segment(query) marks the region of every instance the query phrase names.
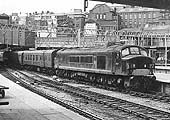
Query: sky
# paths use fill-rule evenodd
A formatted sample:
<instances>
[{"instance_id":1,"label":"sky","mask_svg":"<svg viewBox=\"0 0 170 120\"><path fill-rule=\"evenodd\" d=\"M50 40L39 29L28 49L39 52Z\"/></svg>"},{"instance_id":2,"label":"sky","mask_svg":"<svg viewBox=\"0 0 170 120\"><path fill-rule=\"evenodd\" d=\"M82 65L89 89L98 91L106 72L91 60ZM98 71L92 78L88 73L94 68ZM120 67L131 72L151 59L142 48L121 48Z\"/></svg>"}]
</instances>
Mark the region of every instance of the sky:
<instances>
[{"instance_id":1,"label":"sky","mask_svg":"<svg viewBox=\"0 0 170 120\"><path fill-rule=\"evenodd\" d=\"M0 14L5 13L9 15L11 15L13 13L32 13L36 11L39 12L44 11L48 11L56 13L66 13L71 11L71 9L84 9L84 0L0 0ZM104 2L99 2L89 1L88 7L87 11L91 9L97 4L103 3Z\"/></svg>"}]
</instances>

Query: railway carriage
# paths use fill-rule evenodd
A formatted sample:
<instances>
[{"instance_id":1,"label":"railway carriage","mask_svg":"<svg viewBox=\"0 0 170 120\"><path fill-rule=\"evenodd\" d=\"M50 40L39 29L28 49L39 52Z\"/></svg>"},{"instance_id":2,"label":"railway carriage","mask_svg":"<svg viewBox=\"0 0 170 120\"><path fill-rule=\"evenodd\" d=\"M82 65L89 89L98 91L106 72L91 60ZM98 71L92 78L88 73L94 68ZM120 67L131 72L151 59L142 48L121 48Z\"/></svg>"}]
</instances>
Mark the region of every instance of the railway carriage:
<instances>
[{"instance_id":1,"label":"railway carriage","mask_svg":"<svg viewBox=\"0 0 170 120\"><path fill-rule=\"evenodd\" d=\"M109 86L114 86L118 88L132 89L145 91L149 89L155 79L155 76L153 75L154 63L153 59L149 57L148 58L147 50L141 47L133 45L128 45L116 44L109 47L101 48L87 49L83 48L69 49L59 50L55 58L55 66L57 75L76 79L104 85Z\"/></svg>"},{"instance_id":2,"label":"railway carriage","mask_svg":"<svg viewBox=\"0 0 170 120\"><path fill-rule=\"evenodd\" d=\"M19 65L21 69L22 68L25 68L29 70L39 71L48 73L52 75L55 73L54 64L54 58L56 54L57 50L27 50L25 51L13 51L10 55L10 63L14 63L14 65Z\"/></svg>"},{"instance_id":3,"label":"railway carriage","mask_svg":"<svg viewBox=\"0 0 170 120\"><path fill-rule=\"evenodd\" d=\"M35 50L33 51L24 51L23 56L23 66L25 66L29 67L34 70L37 71L41 71L46 72L52 75L53 74L55 73L54 64L53 60L54 60L55 55L57 51L58 50Z\"/></svg>"},{"instance_id":4,"label":"railway carriage","mask_svg":"<svg viewBox=\"0 0 170 120\"><path fill-rule=\"evenodd\" d=\"M24 65L27 69L31 69L39 71L41 70L39 69L44 67L44 63L43 52L45 52L40 50L36 50L34 51L23 51L23 67Z\"/></svg>"}]
</instances>

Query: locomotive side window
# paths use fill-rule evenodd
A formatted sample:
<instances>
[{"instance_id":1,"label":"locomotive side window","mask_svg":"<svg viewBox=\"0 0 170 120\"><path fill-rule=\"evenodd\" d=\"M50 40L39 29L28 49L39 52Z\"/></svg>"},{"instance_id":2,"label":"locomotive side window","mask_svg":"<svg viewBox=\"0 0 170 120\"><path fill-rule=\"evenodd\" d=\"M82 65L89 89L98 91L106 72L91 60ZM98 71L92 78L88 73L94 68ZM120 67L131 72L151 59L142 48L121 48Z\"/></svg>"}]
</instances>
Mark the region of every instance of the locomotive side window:
<instances>
[{"instance_id":1,"label":"locomotive side window","mask_svg":"<svg viewBox=\"0 0 170 120\"><path fill-rule=\"evenodd\" d=\"M34 54L33 56L33 62L34 60Z\"/></svg>"},{"instance_id":2,"label":"locomotive side window","mask_svg":"<svg viewBox=\"0 0 170 120\"><path fill-rule=\"evenodd\" d=\"M38 55L36 55L36 61L38 61Z\"/></svg>"},{"instance_id":3,"label":"locomotive side window","mask_svg":"<svg viewBox=\"0 0 170 120\"><path fill-rule=\"evenodd\" d=\"M92 58L92 56L81 56L80 58L80 62L83 63L93 63Z\"/></svg>"},{"instance_id":4,"label":"locomotive side window","mask_svg":"<svg viewBox=\"0 0 170 120\"><path fill-rule=\"evenodd\" d=\"M69 58L69 62L79 62L79 56L70 56Z\"/></svg>"}]
</instances>

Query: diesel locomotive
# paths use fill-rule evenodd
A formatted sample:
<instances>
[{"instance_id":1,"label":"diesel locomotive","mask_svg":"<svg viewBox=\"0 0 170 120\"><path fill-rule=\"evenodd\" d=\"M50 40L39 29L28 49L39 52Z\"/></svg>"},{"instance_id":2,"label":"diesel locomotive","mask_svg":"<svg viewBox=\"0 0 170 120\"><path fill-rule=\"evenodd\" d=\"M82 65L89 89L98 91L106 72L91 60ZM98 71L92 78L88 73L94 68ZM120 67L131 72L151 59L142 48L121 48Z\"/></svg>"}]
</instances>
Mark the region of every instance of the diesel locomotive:
<instances>
[{"instance_id":1,"label":"diesel locomotive","mask_svg":"<svg viewBox=\"0 0 170 120\"><path fill-rule=\"evenodd\" d=\"M97 84L105 86L109 86L121 89L128 89L140 91L148 91L151 87L156 79L154 75L154 65L155 67L154 60L148 56L147 50L139 46L133 45L114 44L110 46L98 48L67 48L51 50L45 50L19 51L11 52L9 56L9 60L11 64L17 65L23 68L44 72L54 75L55 74L58 76L90 83Z\"/></svg>"},{"instance_id":2,"label":"diesel locomotive","mask_svg":"<svg viewBox=\"0 0 170 120\"><path fill-rule=\"evenodd\" d=\"M117 88L125 89L129 89L143 91L147 91L149 90L156 79L156 78L153 73L154 71L154 65L155 67L154 60L150 57L148 55L147 50L139 46L132 45L128 45L116 44L108 47L98 48L85 48L69 49L59 50L56 55L54 62L55 67L57 75L62 76L69 78L85 81L106 86L113 86Z\"/></svg>"}]
</instances>

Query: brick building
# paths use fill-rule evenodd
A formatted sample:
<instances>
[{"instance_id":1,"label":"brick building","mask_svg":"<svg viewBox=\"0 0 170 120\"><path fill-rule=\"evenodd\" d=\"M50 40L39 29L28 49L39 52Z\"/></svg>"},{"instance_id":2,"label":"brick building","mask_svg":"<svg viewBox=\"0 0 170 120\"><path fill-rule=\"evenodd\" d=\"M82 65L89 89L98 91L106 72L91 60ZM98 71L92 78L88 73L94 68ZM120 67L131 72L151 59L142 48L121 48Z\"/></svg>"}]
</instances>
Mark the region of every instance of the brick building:
<instances>
[{"instance_id":1,"label":"brick building","mask_svg":"<svg viewBox=\"0 0 170 120\"><path fill-rule=\"evenodd\" d=\"M127 7L129 8L125 8L117 11L121 17L121 29L126 28L144 28L146 24L147 25L162 25L160 24L166 25L170 23L169 15L168 12L163 10L151 8L134 7Z\"/></svg>"},{"instance_id":2,"label":"brick building","mask_svg":"<svg viewBox=\"0 0 170 120\"><path fill-rule=\"evenodd\" d=\"M105 4L98 4L91 10L90 11L88 17L88 19L92 19L96 21L99 25L99 29L103 29L101 30L108 31L106 30L110 31L119 30L120 28L120 21L119 23L120 16L118 15L114 9L109 6Z\"/></svg>"}]
</instances>

